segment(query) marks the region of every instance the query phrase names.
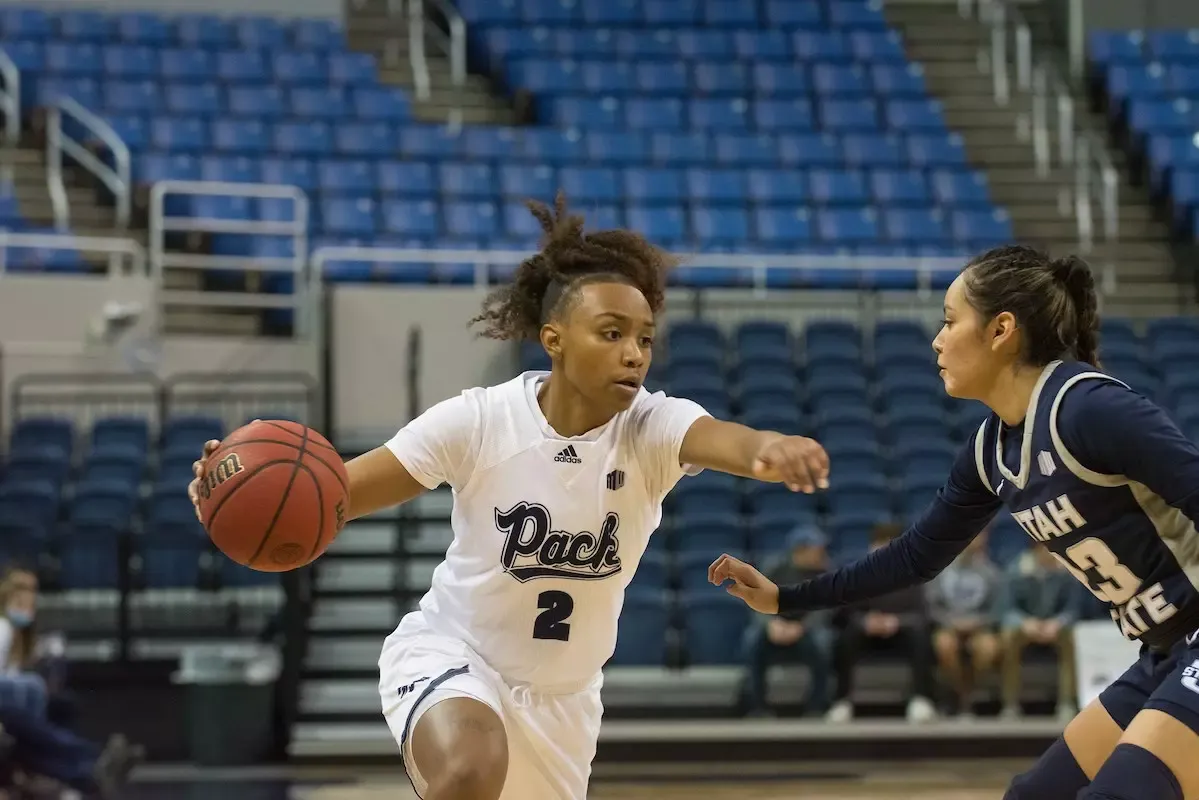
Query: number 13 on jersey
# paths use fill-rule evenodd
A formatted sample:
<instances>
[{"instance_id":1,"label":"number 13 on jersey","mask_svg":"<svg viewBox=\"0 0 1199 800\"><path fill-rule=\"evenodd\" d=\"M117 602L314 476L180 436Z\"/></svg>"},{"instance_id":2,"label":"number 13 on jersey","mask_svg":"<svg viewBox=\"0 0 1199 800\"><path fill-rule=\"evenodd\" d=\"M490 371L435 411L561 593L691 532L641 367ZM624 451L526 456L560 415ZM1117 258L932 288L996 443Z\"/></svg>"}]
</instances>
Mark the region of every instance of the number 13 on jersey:
<instances>
[{"instance_id":1,"label":"number 13 on jersey","mask_svg":"<svg viewBox=\"0 0 1199 800\"><path fill-rule=\"evenodd\" d=\"M1125 637L1137 638L1152 626L1168 620L1178 609L1164 598L1161 584L1157 583L1142 590L1143 580L1122 563L1108 545L1100 539L1092 537L1081 540L1067 549L1064 554L1053 554L1055 558L1099 599L1111 604L1113 619L1118 622Z\"/></svg>"},{"instance_id":2,"label":"number 13 on jersey","mask_svg":"<svg viewBox=\"0 0 1199 800\"><path fill-rule=\"evenodd\" d=\"M538 608L543 610L536 617L533 627L533 639L569 641L571 625L567 621L573 613L574 601L571 595L563 591L555 590L547 590L538 595Z\"/></svg>"}]
</instances>

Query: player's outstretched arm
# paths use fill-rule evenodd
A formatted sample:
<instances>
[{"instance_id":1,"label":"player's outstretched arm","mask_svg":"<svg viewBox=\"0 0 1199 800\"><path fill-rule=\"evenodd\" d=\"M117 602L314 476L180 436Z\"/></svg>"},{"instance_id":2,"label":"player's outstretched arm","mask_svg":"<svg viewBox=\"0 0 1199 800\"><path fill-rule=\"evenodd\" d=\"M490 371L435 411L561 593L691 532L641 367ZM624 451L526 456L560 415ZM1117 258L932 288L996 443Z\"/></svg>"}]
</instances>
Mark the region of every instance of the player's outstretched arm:
<instances>
[{"instance_id":1,"label":"player's outstretched arm","mask_svg":"<svg viewBox=\"0 0 1199 800\"><path fill-rule=\"evenodd\" d=\"M355 519L408 501L427 490L386 447L380 447L345 463L349 485L349 506L348 519ZM194 479L189 486L188 493L199 519L199 487L204 476L208 458L220 445L220 441L212 440L205 444L201 458L193 464Z\"/></svg>"},{"instance_id":2,"label":"player's outstretched arm","mask_svg":"<svg viewBox=\"0 0 1199 800\"><path fill-rule=\"evenodd\" d=\"M726 554L717 559L709 569L709 580L716 586L732 579L731 593L743 599L753 608L771 613L792 613L851 604L900 590L930 580L946 568L990 521L1002 503L983 483L976 469L972 443L968 443L959 456L947 482L920 518L899 537L855 562L796 585L775 587L754 568Z\"/></svg>"},{"instance_id":3,"label":"player's outstretched arm","mask_svg":"<svg viewBox=\"0 0 1199 800\"><path fill-rule=\"evenodd\" d=\"M753 429L739 424L702 416L692 424L682 441L679 456L682 463L768 482L782 482L794 491L812 492L828 487L829 459L823 447L812 439Z\"/></svg>"}]
</instances>

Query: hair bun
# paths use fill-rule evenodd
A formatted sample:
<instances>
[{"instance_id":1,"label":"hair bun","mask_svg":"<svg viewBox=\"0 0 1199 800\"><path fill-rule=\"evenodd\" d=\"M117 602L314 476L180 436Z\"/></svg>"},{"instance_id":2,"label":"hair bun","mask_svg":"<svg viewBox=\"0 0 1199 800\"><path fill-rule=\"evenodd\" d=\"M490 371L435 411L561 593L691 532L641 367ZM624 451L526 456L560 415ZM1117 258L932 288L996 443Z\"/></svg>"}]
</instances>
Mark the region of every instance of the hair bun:
<instances>
[{"instance_id":1,"label":"hair bun","mask_svg":"<svg viewBox=\"0 0 1199 800\"><path fill-rule=\"evenodd\" d=\"M1091 272L1089 266L1078 256L1071 255L1052 260L1049 265L1052 275L1064 284L1069 285L1091 278Z\"/></svg>"}]
</instances>

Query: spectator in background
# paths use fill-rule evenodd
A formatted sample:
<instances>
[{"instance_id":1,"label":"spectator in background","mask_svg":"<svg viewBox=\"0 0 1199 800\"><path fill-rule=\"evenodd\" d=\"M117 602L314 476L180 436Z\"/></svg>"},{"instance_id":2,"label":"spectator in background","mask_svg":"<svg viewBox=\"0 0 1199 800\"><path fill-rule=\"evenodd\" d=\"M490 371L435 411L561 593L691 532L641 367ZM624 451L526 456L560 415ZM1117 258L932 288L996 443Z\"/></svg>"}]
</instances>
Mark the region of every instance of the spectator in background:
<instances>
[{"instance_id":1,"label":"spectator in background","mask_svg":"<svg viewBox=\"0 0 1199 800\"><path fill-rule=\"evenodd\" d=\"M1026 648L1033 646L1054 651L1058 662L1057 714L1060 719L1069 720L1077 713L1073 626L1080 616L1083 601L1074 579L1046 548L1036 547L1017 558L1007 570L999 601L999 611L1003 632L1004 655L1002 697L1004 718L1015 718L1021 714L1020 699L1022 658Z\"/></svg>"},{"instance_id":2,"label":"spectator in background","mask_svg":"<svg viewBox=\"0 0 1199 800\"><path fill-rule=\"evenodd\" d=\"M853 716L852 697L854 669L864 652L898 654L910 664L912 675L912 693L906 707L906 714L909 722L926 722L936 717L936 710L932 700L934 684L930 625L922 587L912 587L848 608L843 618L844 626L835 649L835 667L837 678L836 698L827 718L833 722L848 722ZM878 525L872 533L870 549L875 550L885 545L903 530L894 524Z\"/></svg>"},{"instance_id":3,"label":"spectator in background","mask_svg":"<svg viewBox=\"0 0 1199 800\"><path fill-rule=\"evenodd\" d=\"M0 607L3 611L0 621L0 708L17 708L39 718L46 717L49 695L49 690L43 677L33 670L36 656L37 638L34 622L36 617L38 585L37 577L32 571L18 566L9 566L0 580Z\"/></svg>"},{"instance_id":4,"label":"spectator in background","mask_svg":"<svg viewBox=\"0 0 1199 800\"><path fill-rule=\"evenodd\" d=\"M1002 576L987 555L987 532L983 531L950 566L926 586L926 595L934 628L933 646L941 673L953 694L945 711L970 716L973 690L982 677L992 670L997 661L1000 649L994 614Z\"/></svg>"},{"instance_id":5,"label":"spectator in background","mask_svg":"<svg viewBox=\"0 0 1199 800\"><path fill-rule=\"evenodd\" d=\"M769 716L766 692L766 674L770 664L781 661L791 661L804 664L808 668L809 690L805 703L805 711L823 715L829 706L829 680L831 676L832 648L831 611L818 611L796 616L757 615L746 632L743 642L743 653L745 668L745 704L748 715ZM788 538L788 550L766 565L763 571L771 580L790 582L802 581L828 569L827 538L821 530L807 525L795 529Z\"/></svg>"}]
</instances>

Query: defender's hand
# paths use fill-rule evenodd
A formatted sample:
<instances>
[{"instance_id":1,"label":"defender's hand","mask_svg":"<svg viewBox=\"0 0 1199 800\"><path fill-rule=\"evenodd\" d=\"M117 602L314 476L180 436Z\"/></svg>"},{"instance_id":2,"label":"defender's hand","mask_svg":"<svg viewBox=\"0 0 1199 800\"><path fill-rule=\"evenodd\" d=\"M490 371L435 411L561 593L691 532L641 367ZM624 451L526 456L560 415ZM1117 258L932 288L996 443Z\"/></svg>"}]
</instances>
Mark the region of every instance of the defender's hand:
<instances>
[{"instance_id":1,"label":"defender's hand","mask_svg":"<svg viewBox=\"0 0 1199 800\"><path fill-rule=\"evenodd\" d=\"M728 554L723 554L709 567L708 576L709 580L713 585L720 586L727 580L733 581L732 585L725 588L728 593L743 600L749 607L761 613L778 614L778 587L752 566Z\"/></svg>"},{"instance_id":2,"label":"defender's hand","mask_svg":"<svg viewBox=\"0 0 1199 800\"><path fill-rule=\"evenodd\" d=\"M753 464L753 477L763 481L784 483L791 491L802 491L810 494L819 489L828 489L829 459L823 447L812 439L796 436L784 436L772 440L762 447Z\"/></svg>"}]
</instances>

